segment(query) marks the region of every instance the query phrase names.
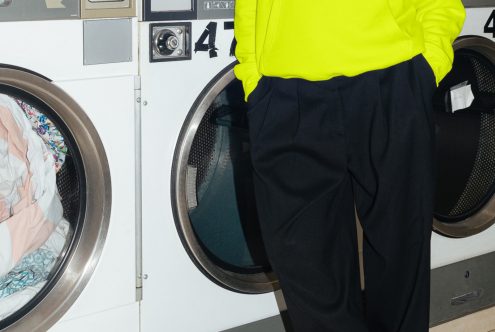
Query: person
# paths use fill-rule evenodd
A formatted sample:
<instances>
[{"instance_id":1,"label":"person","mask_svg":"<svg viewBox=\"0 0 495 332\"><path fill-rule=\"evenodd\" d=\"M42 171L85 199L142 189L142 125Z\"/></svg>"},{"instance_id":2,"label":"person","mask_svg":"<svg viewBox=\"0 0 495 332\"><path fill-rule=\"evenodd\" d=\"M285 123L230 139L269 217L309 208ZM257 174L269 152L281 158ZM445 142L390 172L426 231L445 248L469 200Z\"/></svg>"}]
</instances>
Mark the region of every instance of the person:
<instances>
[{"instance_id":1,"label":"person","mask_svg":"<svg viewBox=\"0 0 495 332\"><path fill-rule=\"evenodd\" d=\"M237 41L235 74L242 81L248 106L248 117L256 201L263 239L270 263L279 280L286 302L289 316L295 331L384 332L423 332L428 330L429 312L430 241L432 225L434 128L431 99L438 83L451 69L453 58L452 44L463 24L465 11L460 0L236 0L234 33ZM365 283L364 296L360 288L355 218L356 211L364 232L363 250Z\"/></svg>"}]
</instances>

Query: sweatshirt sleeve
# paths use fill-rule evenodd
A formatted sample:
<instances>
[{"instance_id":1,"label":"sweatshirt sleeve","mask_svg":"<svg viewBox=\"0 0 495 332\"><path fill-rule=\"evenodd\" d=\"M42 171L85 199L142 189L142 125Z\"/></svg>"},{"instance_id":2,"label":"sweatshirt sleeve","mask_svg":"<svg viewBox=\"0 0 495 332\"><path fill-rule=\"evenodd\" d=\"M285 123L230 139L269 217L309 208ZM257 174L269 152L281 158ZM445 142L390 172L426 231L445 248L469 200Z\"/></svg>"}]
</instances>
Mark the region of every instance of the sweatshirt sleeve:
<instances>
[{"instance_id":1,"label":"sweatshirt sleeve","mask_svg":"<svg viewBox=\"0 0 495 332\"><path fill-rule=\"evenodd\" d=\"M257 0L236 0L235 5L234 32L237 43L235 53L238 60L239 64L235 66L234 71L237 78L242 81L245 94L245 100L247 100L248 95L254 90L261 76L258 71L256 61L255 48L255 29Z\"/></svg>"},{"instance_id":2,"label":"sweatshirt sleeve","mask_svg":"<svg viewBox=\"0 0 495 332\"><path fill-rule=\"evenodd\" d=\"M440 82L451 69L453 61L453 55L452 43L461 31L465 17L465 11L463 6L461 0L413 0L417 11L417 20L422 24L424 36L425 48L424 56L432 68L435 75L437 84Z\"/></svg>"}]
</instances>

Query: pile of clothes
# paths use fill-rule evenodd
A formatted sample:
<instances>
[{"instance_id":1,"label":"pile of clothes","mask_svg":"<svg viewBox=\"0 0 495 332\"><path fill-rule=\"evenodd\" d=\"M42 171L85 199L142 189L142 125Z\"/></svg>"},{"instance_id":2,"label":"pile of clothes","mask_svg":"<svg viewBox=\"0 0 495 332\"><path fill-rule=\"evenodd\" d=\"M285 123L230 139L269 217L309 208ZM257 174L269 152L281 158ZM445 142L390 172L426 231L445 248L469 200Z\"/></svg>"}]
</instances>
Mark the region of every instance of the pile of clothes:
<instances>
[{"instance_id":1,"label":"pile of clothes","mask_svg":"<svg viewBox=\"0 0 495 332\"><path fill-rule=\"evenodd\" d=\"M67 151L62 135L47 117L29 104L8 95L0 94L0 320L8 316L32 298L46 281L64 245L70 227L68 222L63 218L63 210L56 183L56 174L63 165Z\"/></svg>"}]
</instances>

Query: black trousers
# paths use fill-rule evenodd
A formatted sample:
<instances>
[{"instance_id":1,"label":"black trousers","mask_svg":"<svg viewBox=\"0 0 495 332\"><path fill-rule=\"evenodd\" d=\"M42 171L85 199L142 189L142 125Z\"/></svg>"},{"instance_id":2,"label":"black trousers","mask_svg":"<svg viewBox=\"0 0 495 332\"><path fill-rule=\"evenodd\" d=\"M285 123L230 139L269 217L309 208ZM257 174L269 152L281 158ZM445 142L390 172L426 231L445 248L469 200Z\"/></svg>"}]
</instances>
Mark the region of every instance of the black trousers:
<instances>
[{"instance_id":1,"label":"black trousers","mask_svg":"<svg viewBox=\"0 0 495 332\"><path fill-rule=\"evenodd\" d=\"M249 99L249 122L256 197L263 238L270 262L279 279L294 329L301 332L322 331L357 332L428 332L429 310L430 244L432 217L433 157L433 129L431 100L435 87L434 74L421 54L410 60L386 69L369 72L355 77L339 77L326 81L311 82L306 80L263 77ZM364 259L365 285L364 302L360 286L355 217L356 210L364 231Z\"/></svg>"}]
</instances>

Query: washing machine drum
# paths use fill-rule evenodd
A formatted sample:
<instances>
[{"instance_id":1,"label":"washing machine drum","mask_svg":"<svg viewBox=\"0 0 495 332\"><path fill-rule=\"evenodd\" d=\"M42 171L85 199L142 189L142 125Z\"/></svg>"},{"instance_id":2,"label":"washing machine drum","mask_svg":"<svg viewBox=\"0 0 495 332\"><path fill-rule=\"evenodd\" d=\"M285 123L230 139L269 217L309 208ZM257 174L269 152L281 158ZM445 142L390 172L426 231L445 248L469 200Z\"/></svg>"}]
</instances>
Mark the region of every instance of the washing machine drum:
<instances>
[{"instance_id":1,"label":"washing machine drum","mask_svg":"<svg viewBox=\"0 0 495 332\"><path fill-rule=\"evenodd\" d=\"M492 197L495 190L495 66L492 59L495 55L492 42L480 37L460 38L456 44L453 68L441 83L434 97L436 149L436 179L435 219L434 223L436 230L448 236L463 237L481 232L493 223L495 214L492 210ZM452 101L456 93L468 100L467 107L459 109ZM471 93L474 99L468 98Z\"/></svg>"},{"instance_id":2,"label":"washing machine drum","mask_svg":"<svg viewBox=\"0 0 495 332\"><path fill-rule=\"evenodd\" d=\"M78 174L73 158L71 156L67 156L65 162L57 175L57 179L56 179L58 191L61 198L61 202L63 207L63 216L68 220L77 220L80 213L80 205L81 201L80 192L80 186Z\"/></svg>"}]
</instances>

